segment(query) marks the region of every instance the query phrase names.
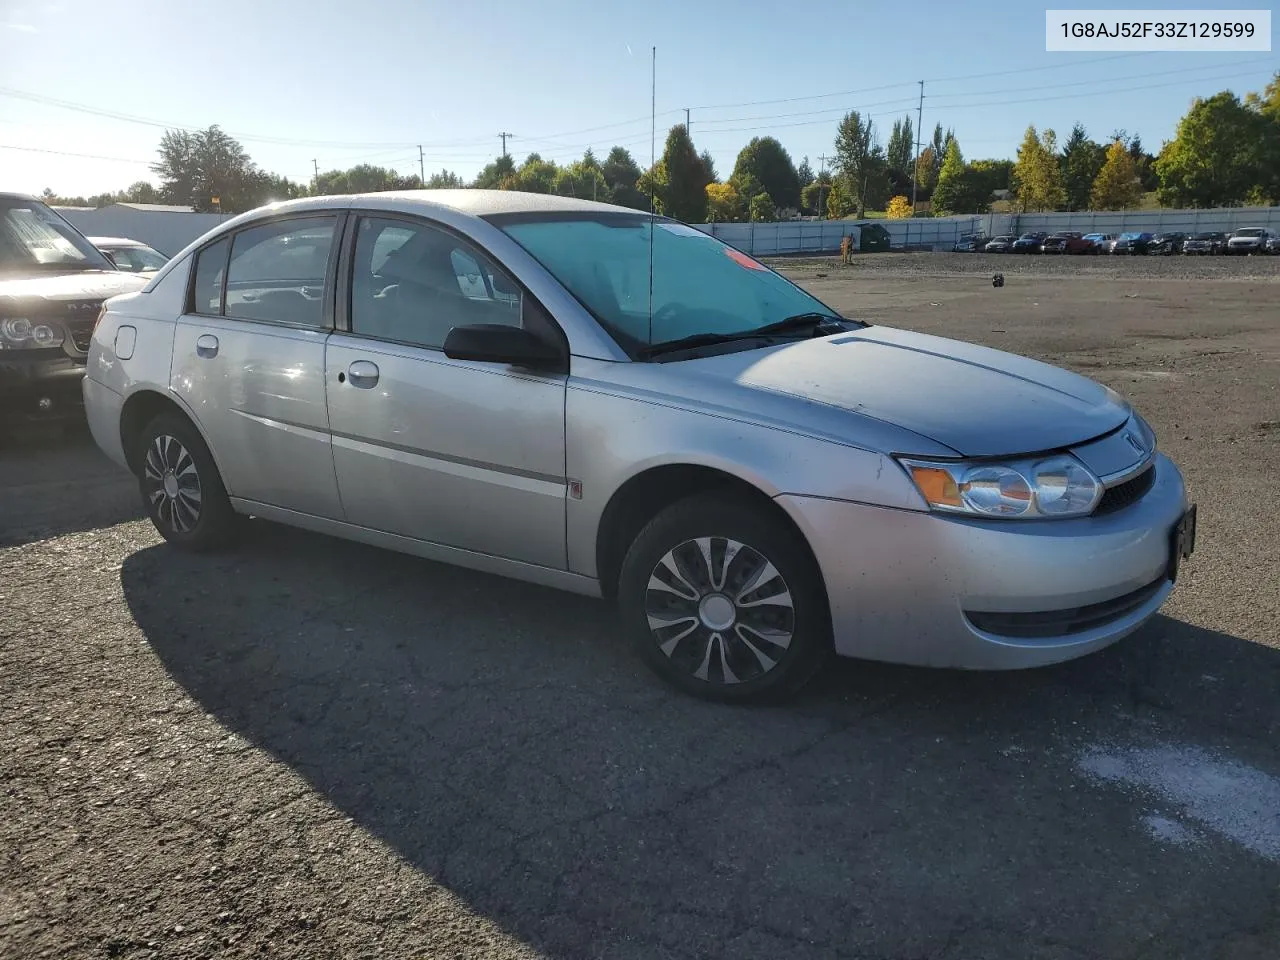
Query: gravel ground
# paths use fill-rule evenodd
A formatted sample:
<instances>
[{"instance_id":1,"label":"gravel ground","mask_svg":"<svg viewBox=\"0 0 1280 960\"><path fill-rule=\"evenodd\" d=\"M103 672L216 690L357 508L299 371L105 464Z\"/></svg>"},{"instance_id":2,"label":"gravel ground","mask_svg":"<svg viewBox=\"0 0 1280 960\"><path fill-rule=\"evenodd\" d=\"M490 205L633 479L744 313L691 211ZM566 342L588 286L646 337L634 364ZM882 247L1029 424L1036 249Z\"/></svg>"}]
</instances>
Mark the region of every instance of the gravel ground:
<instances>
[{"instance_id":1,"label":"gravel ground","mask_svg":"<svg viewBox=\"0 0 1280 960\"><path fill-rule=\"evenodd\" d=\"M1152 420L1201 506L1200 545L1163 614L1124 644L1072 664L1020 674L964 674L844 661L795 704L770 710L717 707L681 698L650 677L624 648L607 610L592 601L254 522L243 545L214 559L171 552L139 517L131 483L78 435L0 447L0 957L270 957L827 958L1274 960L1280 938L1280 596L1274 480L1280 469L1280 260L1069 259L936 255L793 262L786 268L846 314L994 345L1070 366L1124 391Z\"/></svg>"}]
</instances>

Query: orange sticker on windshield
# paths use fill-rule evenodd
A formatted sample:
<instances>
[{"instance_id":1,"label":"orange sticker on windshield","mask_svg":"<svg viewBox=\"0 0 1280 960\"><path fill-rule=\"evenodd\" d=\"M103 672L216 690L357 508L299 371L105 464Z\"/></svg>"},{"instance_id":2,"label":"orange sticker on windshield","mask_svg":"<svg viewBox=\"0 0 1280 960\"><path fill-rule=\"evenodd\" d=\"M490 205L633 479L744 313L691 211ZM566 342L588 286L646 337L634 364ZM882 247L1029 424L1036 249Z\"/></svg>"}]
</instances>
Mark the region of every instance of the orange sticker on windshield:
<instances>
[{"instance_id":1,"label":"orange sticker on windshield","mask_svg":"<svg viewBox=\"0 0 1280 960\"><path fill-rule=\"evenodd\" d=\"M738 250L731 247L725 247L725 251L728 257L736 262L741 266L748 269L767 272L767 267Z\"/></svg>"}]
</instances>

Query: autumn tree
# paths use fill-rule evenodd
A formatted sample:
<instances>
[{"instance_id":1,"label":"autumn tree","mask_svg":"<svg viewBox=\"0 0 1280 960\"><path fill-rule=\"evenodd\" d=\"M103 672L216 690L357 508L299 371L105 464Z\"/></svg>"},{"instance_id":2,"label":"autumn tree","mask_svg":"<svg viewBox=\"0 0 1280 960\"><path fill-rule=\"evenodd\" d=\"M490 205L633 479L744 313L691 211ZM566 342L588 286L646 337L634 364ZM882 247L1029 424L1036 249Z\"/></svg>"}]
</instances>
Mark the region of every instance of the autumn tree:
<instances>
[{"instance_id":1,"label":"autumn tree","mask_svg":"<svg viewBox=\"0 0 1280 960\"><path fill-rule=\"evenodd\" d=\"M841 181L835 179L832 183L826 199L826 215L828 219L843 219L851 209L849 200Z\"/></svg>"},{"instance_id":2,"label":"autumn tree","mask_svg":"<svg viewBox=\"0 0 1280 960\"><path fill-rule=\"evenodd\" d=\"M925 146L917 159L915 171L916 183L916 190L918 199L929 199L936 184L937 175L940 165L936 162L937 158L932 146Z\"/></svg>"},{"instance_id":3,"label":"autumn tree","mask_svg":"<svg viewBox=\"0 0 1280 960\"><path fill-rule=\"evenodd\" d=\"M705 187L712 182L704 162L695 149L686 128L682 125L672 126L667 138L662 156L651 170L643 174L636 185L638 189L653 199L655 211L672 218L690 223L705 222L707 200Z\"/></svg>"},{"instance_id":4,"label":"autumn tree","mask_svg":"<svg viewBox=\"0 0 1280 960\"><path fill-rule=\"evenodd\" d=\"M886 217L889 219L904 219L912 217L913 213L911 202L907 196L903 195L898 195L891 198L886 209Z\"/></svg>"},{"instance_id":5,"label":"autumn tree","mask_svg":"<svg viewBox=\"0 0 1280 960\"><path fill-rule=\"evenodd\" d=\"M742 219L741 212L741 199L731 183L712 183L707 185L705 189L707 196L707 208L706 219L708 223L732 222Z\"/></svg>"},{"instance_id":6,"label":"autumn tree","mask_svg":"<svg viewBox=\"0 0 1280 960\"><path fill-rule=\"evenodd\" d=\"M1055 210L1065 205L1066 193L1056 147L1056 136L1052 130L1047 130L1039 137L1034 126L1029 126L1017 154L1012 177L1019 212Z\"/></svg>"},{"instance_id":7,"label":"autumn tree","mask_svg":"<svg viewBox=\"0 0 1280 960\"><path fill-rule=\"evenodd\" d=\"M859 218L863 217L867 205L879 206L887 200L889 188L884 150L877 142L872 122L857 111L849 111L838 124L835 145L836 157L835 164L841 183L843 193Z\"/></svg>"},{"instance_id":8,"label":"autumn tree","mask_svg":"<svg viewBox=\"0 0 1280 960\"><path fill-rule=\"evenodd\" d=\"M1083 126L1076 123L1064 147L1061 162L1067 209L1075 211L1089 209L1091 192L1095 181L1107 157L1107 149L1089 139Z\"/></svg>"},{"instance_id":9,"label":"autumn tree","mask_svg":"<svg viewBox=\"0 0 1280 960\"><path fill-rule=\"evenodd\" d=\"M1120 140L1116 140L1107 151L1105 162L1092 187L1090 205L1093 210L1122 210L1140 206L1143 192L1137 166L1130 152Z\"/></svg>"}]
</instances>

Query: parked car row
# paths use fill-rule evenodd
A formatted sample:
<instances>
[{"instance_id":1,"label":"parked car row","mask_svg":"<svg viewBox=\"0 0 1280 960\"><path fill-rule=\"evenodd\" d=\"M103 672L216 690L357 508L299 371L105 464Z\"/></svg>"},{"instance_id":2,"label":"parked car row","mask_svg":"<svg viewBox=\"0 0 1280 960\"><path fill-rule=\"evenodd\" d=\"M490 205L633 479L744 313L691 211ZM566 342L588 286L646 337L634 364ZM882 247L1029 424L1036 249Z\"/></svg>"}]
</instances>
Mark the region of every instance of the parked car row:
<instances>
[{"instance_id":1,"label":"parked car row","mask_svg":"<svg viewBox=\"0 0 1280 960\"><path fill-rule=\"evenodd\" d=\"M987 239L979 236L963 238L953 247L956 251L998 253L1038 254L1119 255L1221 255L1280 254L1280 233L1267 228L1246 227L1232 233L1216 232L1171 232L1155 234L1148 232L1129 232L1113 234L1069 232L1028 232L1020 236L1002 235Z\"/></svg>"}]
</instances>

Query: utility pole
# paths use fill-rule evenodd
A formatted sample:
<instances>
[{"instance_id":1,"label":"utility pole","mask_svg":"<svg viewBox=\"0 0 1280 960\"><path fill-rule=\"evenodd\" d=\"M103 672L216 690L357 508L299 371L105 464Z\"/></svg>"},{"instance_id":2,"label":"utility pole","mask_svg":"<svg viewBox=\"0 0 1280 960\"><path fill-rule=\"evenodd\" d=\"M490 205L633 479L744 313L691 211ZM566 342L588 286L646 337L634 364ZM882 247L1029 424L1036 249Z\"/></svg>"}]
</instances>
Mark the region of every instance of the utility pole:
<instances>
[{"instance_id":1,"label":"utility pole","mask_svg":"<svg viewBox=\"0 0 1280 960\"><path fill-rule=\"evenodd\" d=\"M691 131L690 108L685 107L684 111L686 115L686 132L691 136Z\"/></svg>"},{"instance_id":2,"label":"utility pole","mask_svg":"<svg viewBox=\"0 0 1280 960\"><path fill-rule=\"evenodd\" d=\"M825 219L824 188L820 181L819 190L819 220L825 220ZM828 161L834 159L825 155L818 156L820 163L819 178L827 170L826 165Z\"/></svg>"},{"instance_id":3,"label":"utility pole","mask_svg":"<svg viewBox=\"0 0 1280 960\"><path fill-rule=\"evenodd\" d=\"M506 143L508 138L513 138L514 135L507 132L504 132L499 134L502 141L502 155L505 159L507 155Z\"/></svg>"},{"instance_id":4,"label":"utility pole","mask_svg":"<svg viewBox=\"0 0 1280 960\"><path fill-rule=\"evenodd\" d=\"M426 183L425 177L424 160L423 148L420 144L418 147L419 152L420 172L420 182L421 186L425 187Z\"/></svg>"},{"instance_id":5,"label":"utility pole","mask_svg":"<svg viewBox=\"0 0 1280 960\"><path fill-rule=\"evenodd\" d=\"M917 124L916 128L915 157L911 173L912 181L912 199L913 217L916 211L917 184L918 178L918 164L920 155L922 128L922 111L924 95L924 80L919 82L920 89Z\"/></svg>"},{"instance_id":6,"label":"utility pole","mask_svg":"<svg viewBox=\"0 0 1280 960\"><path fill-rule=\"evenodd\" d=\"M318 185L318 160L313 158L313 165L315 173L315 179L313 183L313 187Z\"/></svg>"}]
</instances>

